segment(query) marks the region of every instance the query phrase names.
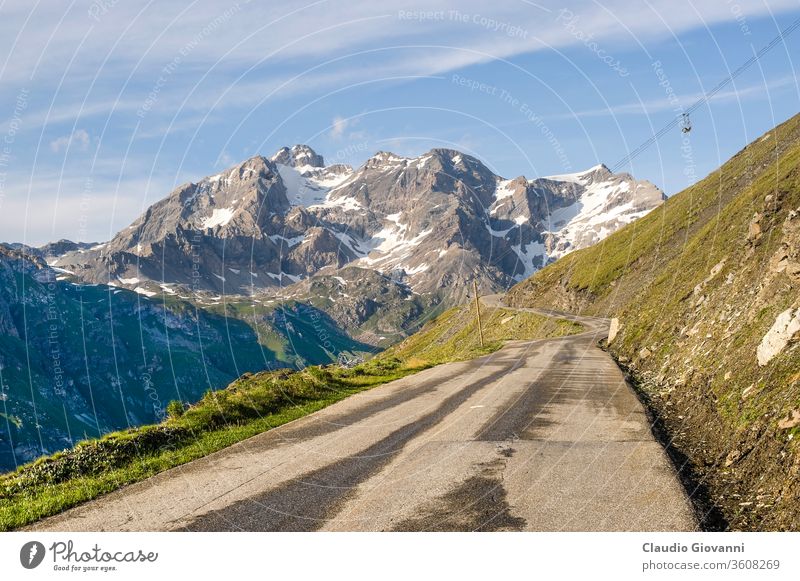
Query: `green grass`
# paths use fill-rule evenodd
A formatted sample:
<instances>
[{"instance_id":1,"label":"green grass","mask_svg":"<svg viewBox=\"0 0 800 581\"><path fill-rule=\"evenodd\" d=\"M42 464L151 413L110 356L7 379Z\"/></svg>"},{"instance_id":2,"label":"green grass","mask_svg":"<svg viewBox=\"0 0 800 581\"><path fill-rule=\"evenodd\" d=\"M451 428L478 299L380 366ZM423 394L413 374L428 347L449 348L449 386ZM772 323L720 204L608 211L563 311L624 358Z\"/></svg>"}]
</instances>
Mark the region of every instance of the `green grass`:
<instances>
[{"instance_id":1,"label":"green grass","mask_svg":"<svg viewBox=\"0 0 800 581\"><path fill-rule=\"evenodd\" d=\"M351 338L326 314L294 300L268 306L251 300L199 308L174 296L145 298L135 293L105 286L75 285L60 280L50 287L25 270L9 276L1 268L0 303L9 305L9 312L15 327L26 331L19 336L0 333L0 350L2 354L0 416L0 472L17 467L14 449L50 453L83 439L138 425L161 421L166 403L178 398L195 403L207 389L221 390L245 372L331 363L339 353L356 354L373 351L372 347ZM56 390L54 355L56 353L66 387ZM59 315L51 320L51 310Z\"/></svg>"},{"instance_id":2,"label":"green grass","mask_svg":"<svg viewBox=\"0 0 800 581\"><path fill-rule=\"evenodd\" d=\"M521 312L500 308L491 308L482 306L482 324L484 331L484 347L481 347L477 324L477 319L474 307L468 306L451 308L434 320L428 323L418 332L396 346L389 349L386 353L405 361L412 361L425 365L436 365L444 362L464 360L487 354L497 350L508 340L529 340L541 338L556 337L582 332L583 327L576 323L560 319L555 319L528 312Z\"/></svg>"},{"instance_id":3,"label":"green grass","mask_svg":"<svg viewBox=\"0 0 800 581\"><path fill-rule=\"evenodd\" d=\"M209 393L178 417L174 415L162 423L109 434L101 438L83 442L70 449L38 460L0 478L0 531L17 528L113 490L198 458L323 408L353 394L386 382L401 378L420 369L403 365L395 359L382 359L364 363L352 369L310 367L303 371L282 371L247 374L223 390Z\"/></svg>"},{"instance_id":4,"label":"green grass","mask_svg":"<svg viewBox=\"0 0 800 581\"><path fill-rule=\"evenodd\" d=\"M730 513L732 526L746 528L800 526L800 487L793 487L786 475L800 454L792 433L776 426L789 411L800 408L800 350L788 347L765 366L758 366L755 350L779 313L799 305L800 285L785 272L771 272L769 263L780 246L796 258L800 240L793 212L800 208L800 116L796 116L746 147L708 177L670 198L664 205L592 247L569 254L509 291L508 302L516 306L555 306L620 319L620 333L608 349L630 367L643 387L664 403L663 414L673 413L679 433L687 436L686 454L718 483L726 498L733 494L758 496L762 488L784 504L770 514ZM724 459L732 449L750 451L732 466L726 466ZM747 231L757 214L762 236L753 239ZM653 354L647 358L638 356L644 346Z\"/></svg>"},{"instance_id":5,"label":"green grass","mask_svg":"<svg viewBox=\"0 0 800 581\"><path fill-rule=\"evenodd\" d=\"M502 309L485 309L486 346L480 347L473 309L458 307L446 312L400 345L351 369L329 366L311 366L301 371L283 370L244 375L223 390L208 393L196 404L188 407L176 402L167 405L169 416L164 422L109 434L101 438L84 441L73 448L38 460L0 477L0 531L18 528L134 482L140 481L168 469L202 457L253 436L314 412L356 393L408 375L437 364L479 356L499 349L505 340L560 336L581 331L581 326L570 322Z\"/></svg>"}]
</instances>

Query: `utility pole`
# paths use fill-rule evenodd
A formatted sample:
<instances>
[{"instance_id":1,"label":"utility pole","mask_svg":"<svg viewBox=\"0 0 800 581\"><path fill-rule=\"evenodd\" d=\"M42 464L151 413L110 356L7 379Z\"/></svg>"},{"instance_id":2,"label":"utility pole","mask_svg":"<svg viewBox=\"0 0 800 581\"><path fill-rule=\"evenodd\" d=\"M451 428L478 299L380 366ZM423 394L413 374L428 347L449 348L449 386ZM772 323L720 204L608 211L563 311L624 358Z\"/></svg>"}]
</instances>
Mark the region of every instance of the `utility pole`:
<instances>
[{"instance_id":1,"label":"utility pole","mask_svg":"<svg viewBox=\"0 0 800 581\"><path fill-rule=\"evenodd\" d=\"M480 304L477 284L476 280L473 280L473 286L474 290L475 300L477 315L478 327L479 331L480 343L481 348L484 348L484 340L483 336L480 309Z\"/></svg>"}]
</instances>

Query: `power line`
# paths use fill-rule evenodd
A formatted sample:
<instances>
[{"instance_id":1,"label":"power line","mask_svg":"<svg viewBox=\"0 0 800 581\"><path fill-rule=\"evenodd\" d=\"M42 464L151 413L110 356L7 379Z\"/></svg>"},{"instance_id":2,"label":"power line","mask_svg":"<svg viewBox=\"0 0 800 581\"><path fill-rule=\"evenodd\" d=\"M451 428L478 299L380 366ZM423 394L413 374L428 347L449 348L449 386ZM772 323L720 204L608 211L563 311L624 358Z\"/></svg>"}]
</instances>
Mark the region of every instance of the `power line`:
<instances>
[{"instance_id":1,"label":"power line","mask_svg":"<svg viewBox=\"0 0 800 581\"><path fill-rule=\"evenodd\" d=\"M612 171L616 172L643 152L664 135L674 128L682 121L684 114L690 114L706 103L711 98L732 82L760 59L764 55L784 40L789 35L800 26L800 17L781 32L769 43L763 47L713 88L684 110L682 114L671 121L613 166Z\"/></svg>"}]
</instances>

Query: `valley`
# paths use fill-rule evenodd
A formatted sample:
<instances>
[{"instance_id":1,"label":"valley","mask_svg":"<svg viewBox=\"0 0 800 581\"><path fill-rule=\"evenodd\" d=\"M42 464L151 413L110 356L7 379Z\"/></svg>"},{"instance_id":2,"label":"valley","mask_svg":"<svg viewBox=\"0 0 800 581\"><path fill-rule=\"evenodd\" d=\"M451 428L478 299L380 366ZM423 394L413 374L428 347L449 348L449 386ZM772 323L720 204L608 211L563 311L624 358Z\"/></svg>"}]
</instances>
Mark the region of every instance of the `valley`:
<instances>
[{"instance_id":1,"label":"valley","mask_svg":"<svg viewBox=\"0 0 800 581\"><path fill-rule=\"evenodd\" d=\"M0 480L0 519L11 529L64 512L35 526L56 530L106 526L119 530L584 530L791 530L797 527L800 408L798 297L800 253L800 119L798 115L753 142L708 177L666 200L658 188L599 166L586 172L532 180L499 178L469 156L441 149L414 160L380 153L357 170L327 165L307 147L286 148L271 158L252 158L232 170L177 189L109 243L82 247L62 242L52 249L5 249L7 288L41 289L38 301L54 288L65 313L72 294L120 301L112 310L143 317L142 337L160 337L145 321L160 315L179 345L204 344L193 327L220 335L216 322L225 321L227 353L214 360L221 381L241 375L240 357L260 353L263 361L226 388L206 388L155 424L110 434L25 466ZM31 330L25 306L37 295L7 294L0 325L22 337ZM473 287L483 296L485 344L479 341ZM159 505L181 499L161 512L131 513L131 505ZM94 458L102 450L120 450L118 464L105 465ZM267 213L230 209L249 192L246 208L275 208ZM25 426L30 416L6 414L7 425ZM430 484L432 492L412 506L407 499ZM89 483L79 496L68 491L84 475ZM192 325L182 325L177 312L193 314ZM190 497L171 492L189 486L197 493ZM251 250L242 252L242 238L253 238ZM219 476L240 471L244 482Z\"/></svg>"},{"instance_id":2,"label":"valley","mask_svg":"<svg viewBox=\"0 0 800 581\"><path fill-rule=\"evenodd\" d=\"M662 204L665 196L655 185L597 166L580 173L527 180L498 177L480 160L454 150L436 149L414 159L379 151L358 168L337 164L329 165L308 146L284 147L270 157L255 156L218 174L179 186L110 240L101 244L61 240L36 249L17 244L1 247L0 328L7 327L0 363L4 399L0 424L0 470L6 470L107 432L161 421L170 402L196 403L207 391L223 388L243 373L362 359L398 343L447 309L466 301L474 282L482 294L501 291L566 253L590 245ZM57 334L50 350L48 334Z\"/></svg>"},{"instance_id":3,"label":"valley","mask_svg":"<svg viewBox=\"0 0 800 581\"><path fill-rule=\"evenodd\" d=\"M646 414L613 361L595 345L607 332L608 320L570 316L584 327L581 332L559 338L511 342L495 353L464 362L441 365L351 397L324 410L231 447L36 524L29 530L337 531L437 531L694 530L697 526L692 508L660 445L652 438ZM503 308L502 317L514 317L514 310Z\"/></svg>"}]
</instances>

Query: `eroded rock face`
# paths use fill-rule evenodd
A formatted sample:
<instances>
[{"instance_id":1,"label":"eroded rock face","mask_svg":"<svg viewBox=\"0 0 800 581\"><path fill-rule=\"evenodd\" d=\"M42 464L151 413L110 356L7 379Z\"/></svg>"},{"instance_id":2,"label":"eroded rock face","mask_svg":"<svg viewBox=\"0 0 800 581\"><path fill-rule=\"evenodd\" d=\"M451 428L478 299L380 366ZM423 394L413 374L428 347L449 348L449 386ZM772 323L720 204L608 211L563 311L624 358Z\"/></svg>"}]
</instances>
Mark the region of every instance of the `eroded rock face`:
<instances>
[{"instance_id":1,"label":"eroded rock face","mask_svg":"<svg viewBox=\"0 0 800 581\"><path fill-rule=\"evenodd\" d=\"M614 317L611 321L607 340L610 345L617 336L619 332L620 328L620 323L618 318Z\"/></svg>"},{"instance_id":2,"label":"eroded rock face","mask_svg":"<svg viewBox=\"0 0 800 581\"><path fill-rule=\"evenodd\" d=\"M778 429L791 429L800 425L800 410L792 410L789 414L778 422Z\"/></svg>"},{"instance_id":3,"label":"eroded rock face","mask_svg":"<svg viewBox=\"0 0 800 581\"><path fill-rule=\"evenodd\" d=\"M784 222L782 230L782 238L778 249L771 258L769 264L769 269L771 273L786 273L792 281L796 282L800 281L800 208L790 212Z\"/></svg>"},{"instance_id":4,"label":"eroded rock face","mask_svg":"<svg viewBox=\"0 0 800 581\"><path fill-rule=\"evenodd\" d=\"M769 361L784 350L789 343L796 339L800 331L800 309L792 309L790 308L780 314L773 325L763 338L757 349L757 354L758 364L762 366L766 365Z\"/></svg>"},{"instance_id":5,"label":"eroded rock face","mask_svg":"<svg viewBox=\"0 0 800 581\"><path fill-rule=\"evenodd\" d=\"M530 180L522 176L507 180L493 173L480 160L454 150L436 149L412 159L381 151L356 169L340 164L325 166L323 158L306 145L280 149L272 158L256 156L219 174L179 187L106 244L80 249L63 242L51 249L52 259L85 281L134 287L163 283L222 294L251 294L277 291L289 284L349 266L369 269L385 275L399 274L416 294L444 293L451 302L459 299L477 275L482 292L499 292L568 252L593 244L662 203L666 196L655 186L599 165L584 172Z\"/></svg>"},{"instance_id":6,"label":"eroded rock face","mask_svg":"<svg viewBox=\"0 0 800 581\"><path fill-rule=\"evenodd\" d=\"M754 243L760 239L762 235L762 230L761 221L763 217L763 214L756 213L753 218L749 223L748 227L747 242Z\"/></svg>"}]
</instances>

